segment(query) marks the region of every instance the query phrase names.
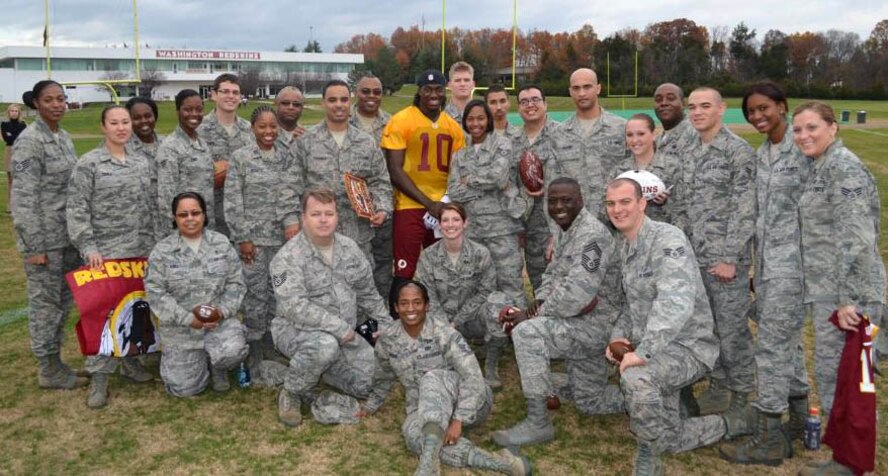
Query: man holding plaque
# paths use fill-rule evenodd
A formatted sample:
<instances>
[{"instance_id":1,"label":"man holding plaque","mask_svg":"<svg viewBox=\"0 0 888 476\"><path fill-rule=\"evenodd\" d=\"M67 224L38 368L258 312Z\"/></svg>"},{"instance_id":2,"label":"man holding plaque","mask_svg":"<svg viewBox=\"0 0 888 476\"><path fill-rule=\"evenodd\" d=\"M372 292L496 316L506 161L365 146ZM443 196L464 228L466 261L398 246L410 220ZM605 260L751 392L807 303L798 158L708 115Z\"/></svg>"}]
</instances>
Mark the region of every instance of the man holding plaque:
<instances>
[{"instance_id":1,"label":"man holding plaque","mask_svg":"<svg viewBox=\"0 0 888 476\"><path fill-rule=\"evenodd\" d=\"M340 80L332 80L322 88L322 102L326 115L325 120L307 131L295 144L293 149L306 190L327 188L334 191L338 210L340 211L337 232L355 240L372 265L371 241L374 236L374 228L380 227L392 216L392 187L384 158L374 138L359 127L349 123L350 92L347 84Z\"/></svg>"}]
</instances>

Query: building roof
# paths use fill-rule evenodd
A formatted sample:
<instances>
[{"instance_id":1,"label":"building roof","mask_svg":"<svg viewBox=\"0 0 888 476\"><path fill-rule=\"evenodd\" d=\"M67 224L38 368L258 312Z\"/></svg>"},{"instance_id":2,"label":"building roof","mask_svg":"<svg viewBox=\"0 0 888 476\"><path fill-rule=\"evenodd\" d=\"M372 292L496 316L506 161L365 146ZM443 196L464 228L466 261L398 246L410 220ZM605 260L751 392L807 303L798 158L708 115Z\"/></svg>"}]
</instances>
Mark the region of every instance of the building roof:
<instances>
[{"instance_id":1,"label":"building roof","mask_svg":"<svg viewBox=\"0 0 888 476\"><path fill-rule=\"evenodd\" d=\"M282 62L345 63L362 64L364 59L362 54L320 53L287 52L277 51L233 50L218 49L148 48L142 47L140 51L140 58L144 60L184 60ZM60 46L49 49L53 58L104 59L132 59L136 56L133 48L85 47L68 47ZM37 46L0 46L0 60L15 58L46 58L45 48Z\"/></svg>"}]
</instances>

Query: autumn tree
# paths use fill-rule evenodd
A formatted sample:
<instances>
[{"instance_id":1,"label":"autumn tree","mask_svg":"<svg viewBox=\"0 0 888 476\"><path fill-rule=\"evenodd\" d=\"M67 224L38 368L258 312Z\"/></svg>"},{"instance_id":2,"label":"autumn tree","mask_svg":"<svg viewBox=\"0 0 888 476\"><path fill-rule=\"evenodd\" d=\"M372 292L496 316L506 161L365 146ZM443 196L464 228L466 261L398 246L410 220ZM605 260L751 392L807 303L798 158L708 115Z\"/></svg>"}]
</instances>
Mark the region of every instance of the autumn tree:
<instances>
[{"instance_id":1,"label":"autumn tree","mask_svg":"<svg viewBox=\"0 0 888 476\"><path fill-rule=\"evenodd\" d=\"M656 23L647 26L644 31L644 40L645 46L648 51L648 74L660 81L667 81L688 86L703 84L708 80L710 68L708 49L709 43L708 31L705 27L699 26L691 20L682 18L674 20Z\"/></svg>"}]
</instances>

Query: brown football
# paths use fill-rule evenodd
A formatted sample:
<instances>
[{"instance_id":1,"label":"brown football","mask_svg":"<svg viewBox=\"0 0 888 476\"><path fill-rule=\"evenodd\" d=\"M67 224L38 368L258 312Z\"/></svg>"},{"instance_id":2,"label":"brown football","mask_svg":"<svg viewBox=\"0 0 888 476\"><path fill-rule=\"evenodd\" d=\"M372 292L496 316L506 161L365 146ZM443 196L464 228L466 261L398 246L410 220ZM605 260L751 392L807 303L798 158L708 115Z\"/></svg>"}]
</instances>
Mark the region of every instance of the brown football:
<instances>
[{"instance_id":1,"label":"brown football","mask_svg":"<svg viewBox=\"0 0 888 476\"><path fill-rule=\"evenodd\" d=\"M228 161L222 160L214 162L214 188L219 189L223 187L227 175L228 165Z\"/></svg>"},{"instance_id":2,"label":"brown football","mask_svg":"<svg viewBox=\"0 0 888 476\"><path fill-rule=\"evenodd\" d=\"M620 341L611 342L608 346L613 357L617 362L621 362L625 354L634 351L634 347L630 344Z\"/></svg>"},{"instance_id":3,"label":"brown football","mask_svg":"<svg viewBox=\"0 0 888 476\"><path fill-rule=\"evenodd\" d=\"M542 162L532 151L528 150L523 153L519 163L519 174L522 182L528 191L535 193L541 191L544 185L544 175Z\"/></svg>"},{"instance_id":4,"label":"brown football","mask_svg":"<svg viewBox=\"0 0 888 476\"><path fill-rule=\"evenodd\" d=\"M197 319L202 322L216 322L220 320L222 316L218 309L213 306L204 304L205 305L199 305L194 308L192 312Z\"/></svg>"},{"instance_id":5,"label":"brown football","mask_svg":"<svg viewBox=\"0 0 888 476\"><path fill-rule=\"evenodd\" d=\"M560 409L561 405L560 399L556 394L552 393L547 398L547 409L552 410L556 410Z\"/></svg>"}]
</instances>

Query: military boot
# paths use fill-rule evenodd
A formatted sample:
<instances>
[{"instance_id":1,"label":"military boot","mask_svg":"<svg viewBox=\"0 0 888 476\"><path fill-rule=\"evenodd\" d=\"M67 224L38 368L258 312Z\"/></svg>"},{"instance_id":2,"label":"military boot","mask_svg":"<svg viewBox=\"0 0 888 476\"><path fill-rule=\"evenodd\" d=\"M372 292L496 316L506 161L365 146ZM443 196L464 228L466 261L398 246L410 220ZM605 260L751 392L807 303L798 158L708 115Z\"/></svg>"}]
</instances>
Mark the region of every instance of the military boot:
<instances>
[{"instance_id":1,"label":"military boot","mask_svg":"<svg viewBox=\"0 0 888 476\"><path fill-rule=\"evenodd\" d=\"M504 449L496 454L491 453L477 447L473 447L468 454L468 467L491 470L513 476L528 476L532 474L532 469L530 463L526 457L513 454L508 449Z\"/></svg>"},{"instance_id":2,"label":"military boot","mask_svg":"<svg viewBox=\"0 0 888 476\"><path fill-rule=\"evenodd\" d=\"M755 430L751 437L737 443L721 445L719 450L721 458L736 464L757 464L773 466L780 466L788 451L787 447L789 443L782 430L781 413L768 413L757 411Z\"/></svg>"},{"instance_id":3,"label":"military boot","mask_svg":"<svg viewBox=\"0 0 888 476\"><path fill-rule=\"evenodd\" d=\"M298 395L288 391L287 389L281 388L278 397L278 418L281 423L289 427L295 427L300 425L302 420L301 409L301 400Z\"/></svg>"},{"instance_id":4,"label":"military boot","mask_svg":"<svg viewBox=\"0 0 888 476\"><path fill-rule=\"evenodd\" d=\"M750 435L755 431L757 420L757 412L751 406L747 405L739 409L730 410L721 415L726 425L725 440L732 440L742 436Z\"/></svg>"},{"instance_id":5,"label":"military boot","mask_svg":"<svg viewBox=\"0 0 888 476\"><path fill-rule=\"evenodd\" d=\"M490 387L495 390L502 388L502 383L498 375L497 364L508 341L507 339L500 339L494 338L486 343L485 374L485 380Z\"/></svg>"},{"instance_id":6,"label":"military boot","mask_svg":"<svg viewBox=\"0 0 888 476\"><path fill-rule=\"evenodd\" d=\"M108 390L109 374L103 373L96 373L92 375L88 398L87 399L87 406L92 409L97 409L102 408L107 405L108 395Z\"/></svg>"},{"instance_id":7,"label":"military boot","mask_svg":"<svg viewBox=\"0 0 888 476\"><path fill-rule=\"evenodd\" d=\"M799 471L799 476L850 476L856 474L853 470L833 460L822 462L813 462Z\"/></svg>"},{"instance_id":8,"label":"military boot","mask_svg":"<svg viewBox=\"0 0 888 476\"><path fill-rule=\"evenodd\" d=\"M797 440L803 440L804 424L808 414L808 395L792 397L788 398L789 406L789 420L787 424L786 432L791 442Z\"/></svg>"},{"instance_id":9,"label":"military boot","mask_svg":"<svg viewBox=\"0 0 888 476\"><path fill-rule=\"evenodd\" d=\"M88 371L81 369L73 370L66 364L61 360L60 354L51 354L51 358L53 361L54 365L66 373L74 375L77 377L83 377L88 379L92 376Z\"/></svg>"},{"instance_id":10,"label":"military boot","mask_svg":"<svg viewBox=\"0 0 888 476\"><path fill-rule=\"evenodd\" d=\"M659 454L655 449L652 443L638 441L634 459L634 476L659 476L663 475L663 467L661 458Z\"/></svg>"},{"instance_id":11,"label":"military boot","mask_svg":"<svg viewBox=\"0 0 888 476\"><path fill-rule=\"evenodd\" d=\"M727 387L725 380L710 378L710 384L708 389L697 400L701 417L702 415L719 414L725 412L730 405L731 397L731 393Z\"/></svg>"},{"instance_id":12,"label":"military boot","mask_svg":"<svg viewBox=\"0 0 888 476\"><path fill-rule=\"evenodd\" d=\"M419 465L413 476L439 476L441 472L440 463L440 451L443 445L443 430L434 423L426 423L423 428L422 452L421 452Z\"/></svg>"},{"instance_id":13,"label":"military boot","mask_svg":"<svg viewBox=\"0 0 888 476\"><path fill-rule=\"evenodd\" d=\"M693 385L689 385L680 389L680 416L682 419L686 419L700 416L700 408L696 399L693 393Z\"/></svg>"},{"instance_id":14,"label":"military boot","mask_svg":"<svg viewBox=\"0 0 888 476\"><path fill-rule=\"evenodd\" d=\"M212 387L213 391L218 392L227 392L230 388L230 384L228 378L228 374L227 370L221 369L211 365L210 367Z\"/></svg>"},{"instance_id":15,"label":"military boot","mask_svg":"<svg viewBox=\"0 0 888 476\"><path fill-rule=\"evenodd\" d=\"M76 376L72 371L70 373L59 366L60 360L58 354L48 356L39 358L38 384L40 388L49 389L71 389L85 386L89 384L89 379Z\"/></svg>"},{"instance_id":16,"label":"military boot","mask_svg":"<svg viewBox=\"0 0 888 476\"><path fill-rule=\"evenodd\" d=\"M124 357L122 360L121 375L139 383L143 383L153 381L154 377L141 363L135 356L131 357Z\"/></svg>"},{"instance_id":17,"label":"military boot","mask_svg":"<svg viewBox=\"0 0 888 476\"><path fill-rule=\"evenodd\" d=\"M494 432L493 439L497 444L504 447L521 446L545 443L554 440L555 436L554 426L548 418L546 398L542 399L527 400L527 415L525 419L508 430L502 430Z\"/></svg>"}]
</instances>

